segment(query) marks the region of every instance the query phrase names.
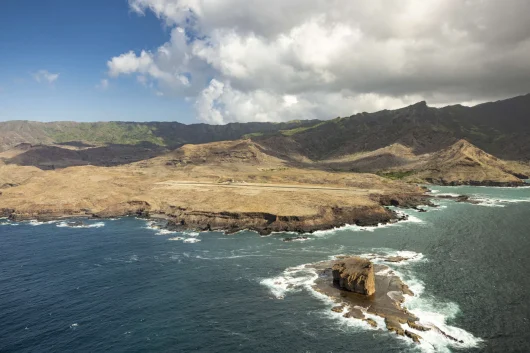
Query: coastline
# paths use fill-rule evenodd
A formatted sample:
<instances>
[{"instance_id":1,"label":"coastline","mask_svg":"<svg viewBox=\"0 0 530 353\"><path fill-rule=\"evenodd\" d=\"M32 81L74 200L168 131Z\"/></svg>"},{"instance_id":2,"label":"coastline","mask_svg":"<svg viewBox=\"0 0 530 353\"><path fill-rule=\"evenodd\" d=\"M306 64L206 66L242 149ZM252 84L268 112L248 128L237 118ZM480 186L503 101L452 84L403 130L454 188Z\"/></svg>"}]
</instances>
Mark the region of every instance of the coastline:
<instances>
[{"instance_id":1,"label":"coastline","mask_svg":"<svg viewBox=\"0 0 530 353\"><path fill-rule=\"evenodd\" d=\"M368 227L396 223L407 219L407 216L388 208L388 206L417 209L419 205L435 207L430 200L432 196L425 193L421 194L400 194L390 195L372 194L369 198L377 204L372 205L353 207L321 207L316 215L286 216L263 212L230 212L226 211L214 212L187 209L180 207L172 207L171 211L153 209L149 203L141 201L134 201L125 203L102 212L92 213L87 210L63 210L37 209L30 212L22 212L16 209L8 208L0 208L0 218L6 218L11 221L18 222L35 220L39 222L62 221L78 219L93 219L100 220L131 216L161 222L161 228L170 231L218 231L231 234L244 230L254 231L262 235L267 235L278 232L289 232L302 234L328 230L349 225Z\"/></svg>"},{"instance_id":2,"label":"coastline","mask_svg":"<svg viewBox=\"0 0 530 353\"><path fill-rule=\"evenodd\" d=\"M439 207L432 200L449 200L460 203L480 204L481 201L464 194L441 194L431 193L430 189L424 187L424 193L412 194L371 194L369 198L377 204L369 206L347 207L320 207L319 212L313 215L287 216L264 212L244 212L222 211L217 212L188 209L181 207L170 207L170 211L155 209L146 201L133 201L124 203L101 212L93 213L88 210L63 210L37 209L30 212L22 212L16 209L8 208L0 208L0 217L15 222L35 221L40 222L87 220L102 220L133 216L139 218L156 222L158 227L162 230L173 232L196 232L215 231L231 234L246 230L253 231L263 236L269 235L273 233L286 233L309 234L320 231L325 231L351 225L363 227L374 227L406 221L409 216L389 208L411 209L421 212L428 212L420 206Z\"/></svg>"}]
</instances>

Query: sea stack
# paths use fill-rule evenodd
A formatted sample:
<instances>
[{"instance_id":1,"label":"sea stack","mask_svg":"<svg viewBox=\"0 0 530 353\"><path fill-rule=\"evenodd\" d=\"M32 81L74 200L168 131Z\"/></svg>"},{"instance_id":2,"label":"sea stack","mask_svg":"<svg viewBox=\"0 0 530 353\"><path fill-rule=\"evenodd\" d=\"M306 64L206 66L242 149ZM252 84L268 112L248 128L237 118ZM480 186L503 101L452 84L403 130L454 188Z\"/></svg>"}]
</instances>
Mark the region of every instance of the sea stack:
<instances>
[{"instance_id":1,"label":"sea stack","mask_svg":"<svg viewBox=\"0 0 530 353\"><path fill-rule=\"evenodd\" d=\"M369 260L358 257L351 257L339 260L334 263L332 269L333 281L342 289L364 295L369 296L375 293L375 280L373 264Z\"/></svg>"}]
</instances>

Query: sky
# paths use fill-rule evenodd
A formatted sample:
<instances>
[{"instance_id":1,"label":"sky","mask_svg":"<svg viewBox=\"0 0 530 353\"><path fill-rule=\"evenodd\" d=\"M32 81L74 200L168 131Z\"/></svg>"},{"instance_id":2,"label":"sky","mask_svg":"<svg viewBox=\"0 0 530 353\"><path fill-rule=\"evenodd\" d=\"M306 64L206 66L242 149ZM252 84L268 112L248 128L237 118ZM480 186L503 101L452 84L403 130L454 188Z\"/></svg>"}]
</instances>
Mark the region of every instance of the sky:
<instances>
[{"instance_id":1,"label":"sky","mask_svg":"<svg viewBox=\"0 0 530 353\"><path fill-rule=\"evenodd\" d=\"M327 119L362 112L397 108L425 100L432 106L455 104L473 105L483 102L530 93L530 0L400 0L99 0L81 1L59 0L0 0L0 120L149 121L172 121L219 124L254 121L286 121L296 119Z\"/></svg>"}]
</instances>

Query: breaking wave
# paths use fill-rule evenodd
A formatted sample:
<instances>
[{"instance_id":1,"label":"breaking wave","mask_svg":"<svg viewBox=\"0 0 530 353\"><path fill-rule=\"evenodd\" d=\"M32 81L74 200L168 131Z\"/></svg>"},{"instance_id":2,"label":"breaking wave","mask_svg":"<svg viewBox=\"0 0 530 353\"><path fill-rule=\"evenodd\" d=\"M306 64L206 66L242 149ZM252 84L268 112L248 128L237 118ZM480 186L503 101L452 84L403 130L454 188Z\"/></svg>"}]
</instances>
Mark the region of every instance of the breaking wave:
<instances>
[{"instance_id":1,"label":"breaking wave","mask_svg":"<svg viewBox=\"0 0 530 353\"><path fill-rule=\"evenodd\" d=\"M56 225L56 226L60 228L72 228L79 229L98 228L105 227L105 223L104 222L100 222L88 224L80 224L65 222L61 222Z\"/></svg>"},{"instance_id":2,"label":"breaking wave","mask_svg":"<svg viewBox=\"0 0 530 353\"><path fill-rule=\"evenodd\" d=\"M515 203L530 202L530 198L512 199L508 199L491 197L487 197L475 195L471 196L471 200L479 202L475 205L490 207L506 207L507 204Z\"/></svg>"}]
</instances>

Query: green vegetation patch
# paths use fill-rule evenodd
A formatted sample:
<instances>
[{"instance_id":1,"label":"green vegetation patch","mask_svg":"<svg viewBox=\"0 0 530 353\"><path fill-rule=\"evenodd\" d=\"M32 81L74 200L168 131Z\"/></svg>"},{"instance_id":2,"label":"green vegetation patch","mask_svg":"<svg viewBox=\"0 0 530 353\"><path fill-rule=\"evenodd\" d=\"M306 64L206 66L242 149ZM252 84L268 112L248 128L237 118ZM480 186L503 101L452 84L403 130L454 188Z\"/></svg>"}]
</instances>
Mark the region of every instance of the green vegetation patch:
<instances>
[{"instance_id":1,"label":"green vegetation patch","mask_svg":"<svg viewBox=\"0 0 530 353\"><path fill-rule=\"evenodd\" d=\"M323 122L321 122L315 125L304 127L300 127L288 130L280 130L281 134L282 134L285 136L290 136L306 131L316 128L325 124L329 122L325 121Z\"/></svg>"},{"instance_id":2,"label":"green vegetation patch","mask_svg":"<svg viewBox=\"0 0 530 353\"><path fill-rule=\"evenodd\" d=\"M91 143L112 144L137 144L141 142L148 142L159 145L164 145L164 140L154 134L152 127L144 124L113 122L98 122L96 123L79 123L61 124L45 127L46 132L55 142L60 143L75 141L83 141Z\"/></svg>"},{"instance_id":3,"label":"green vegetation patch","mask_svg":"<svg viewBox=\"0 0 530 353\"><path fill-rule=\"evenodd\" d=\"M377 175L394 180L401 180L405 178L414 174L415 174L415 171L411 170L412 171L402 171L382 172L378 172Z\"/></svg>"},{"instance_id":4,"label":"green vegetation patch","mask_svg":"<svg viewBox=\"0 0 530 353\"><path fill-rule=\"evenodd\" d=\"M264 133L262 132L254 132L256 133L251 133L243 135L242 138L245 139L249 139L253 137L259 137L264 136Z\"/></svg>"}]
</instances>

